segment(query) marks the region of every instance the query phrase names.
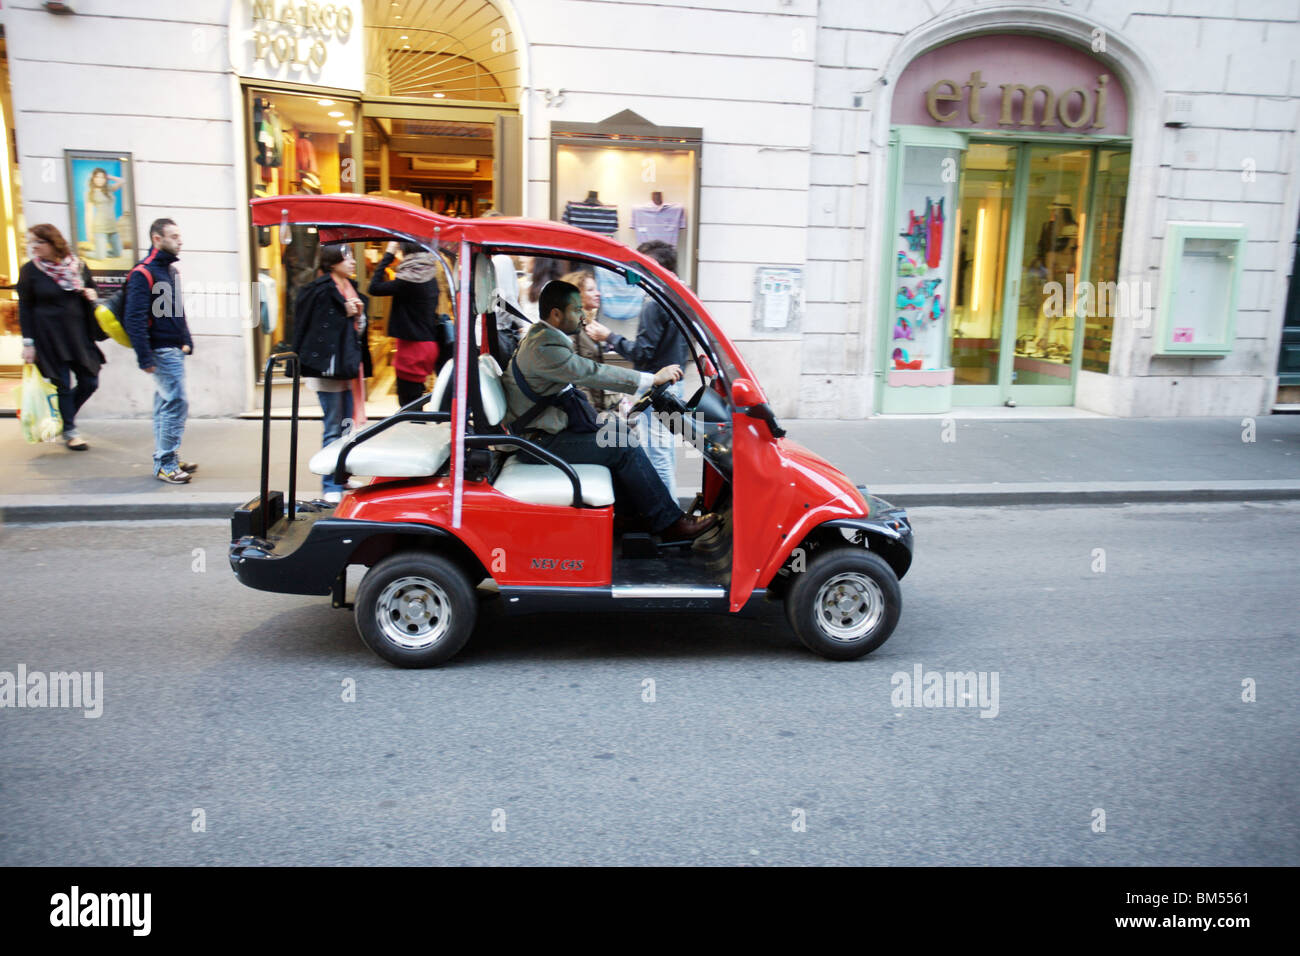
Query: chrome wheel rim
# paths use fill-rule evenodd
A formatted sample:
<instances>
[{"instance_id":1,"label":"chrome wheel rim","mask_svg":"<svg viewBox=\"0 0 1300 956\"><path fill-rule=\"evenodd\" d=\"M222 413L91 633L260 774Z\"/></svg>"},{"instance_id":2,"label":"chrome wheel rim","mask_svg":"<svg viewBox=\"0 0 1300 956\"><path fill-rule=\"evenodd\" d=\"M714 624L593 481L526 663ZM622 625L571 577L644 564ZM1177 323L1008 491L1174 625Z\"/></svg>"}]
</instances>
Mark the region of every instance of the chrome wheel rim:
<instances>
[{"instance_id":1,"label":"chrome wheel rim","mask_svg":"<svg viewBox=\"0 0 1300 956\"><path fill-rule=\"evenodd\" d=\"M384 588L376 603L375 615L378 628L387 640L404 649L419 650L432 646L444 637L450 629L452 613L449 597L444 589L427 578L407 576L392 581Z\"/></svg>"},{"instance_id":2,"label":"chrome wheel rim","mask_svg":"<svg viewBox=\"0 0 1300 956\"><path fill-rule=\"evenodd\" d=\"M818 625L827 636L840 642L852 642L873 631L883 619L885 608L885 599L879 584L869 576L858 572L844 572L835 575L826 581L818 591L814 604Z\"/></svg>"}]
</instances>

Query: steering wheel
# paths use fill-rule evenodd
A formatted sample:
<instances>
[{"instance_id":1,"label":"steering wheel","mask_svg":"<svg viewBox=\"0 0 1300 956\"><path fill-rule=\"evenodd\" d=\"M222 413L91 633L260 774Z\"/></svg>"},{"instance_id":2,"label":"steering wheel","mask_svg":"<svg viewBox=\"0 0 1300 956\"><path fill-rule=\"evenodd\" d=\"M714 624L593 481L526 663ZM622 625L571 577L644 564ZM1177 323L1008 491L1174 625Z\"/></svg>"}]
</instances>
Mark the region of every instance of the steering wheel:
<instances>
[{"instance_id":1,"label":"steering wheel","mask_svg":"<svg viewBox=\"0 0 1300 956\"><path fill-rule=\"evenodd\" d=\"M653 386L648 392L639 399L628 409L627 416L630 419L644 412L655 403L656 398L662 395L668 386L666 384Z\"/></svg>"}]
</instances>

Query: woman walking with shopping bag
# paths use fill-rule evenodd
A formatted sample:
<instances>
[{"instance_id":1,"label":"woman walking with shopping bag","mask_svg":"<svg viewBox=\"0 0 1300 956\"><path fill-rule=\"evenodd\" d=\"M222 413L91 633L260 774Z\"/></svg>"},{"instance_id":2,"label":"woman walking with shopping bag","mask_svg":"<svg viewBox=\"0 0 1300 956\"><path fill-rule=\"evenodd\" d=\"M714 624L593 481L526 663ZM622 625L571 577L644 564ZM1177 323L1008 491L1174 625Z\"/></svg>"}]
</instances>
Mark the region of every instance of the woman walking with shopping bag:
<instances>
[{"instance_id":1,"label":"woman walking with shopping bag","mask_svg":"<svg viewBox=\"0 0 1300 956\"><path fill-rule=\"evenodd\" d=\"M17 285L24 362L32 364L58 389L58 408L63 421L63 438L68 449L80 451L89 447L79 435L75 423L76 414L98 387L98 372L106 360L95 342L108 337L99 327L92 313L97 296L95 284L85 263L72 254L62 234L51 224L34 225L27 233L27 249L30 259L20 270Z\"/></svg>"}]
</instances>

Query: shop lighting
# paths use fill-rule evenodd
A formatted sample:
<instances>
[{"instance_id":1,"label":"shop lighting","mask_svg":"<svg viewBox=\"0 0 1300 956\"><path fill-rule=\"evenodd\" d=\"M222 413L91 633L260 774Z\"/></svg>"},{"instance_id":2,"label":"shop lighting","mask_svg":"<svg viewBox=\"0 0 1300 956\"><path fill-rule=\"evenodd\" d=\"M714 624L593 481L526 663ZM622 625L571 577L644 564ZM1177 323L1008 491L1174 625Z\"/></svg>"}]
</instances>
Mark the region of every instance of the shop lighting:
<instances>
[{"instance_id":1,"label":"shop lighting","mask_svg":"<svg viewBox=\"0 0 1300 956\"><path fill-rule=\"evenodd\" d=\"M407 40L409 39L409 35L401 35L399 39L403 40Z\"/></svg>"},{"instance_id":2,"label":"shop lighting","mask_svg":"<svg viewBox=\"0 0 1300 956\"><path fill-rule=\"evenodd\" d=\"M317 101L319 106L327 107L335 105L335 101L328 99L320 99Z\"/></svg>"},{"instance_id":3,"label":"shop lighting","mask_svg":"<svg viewBox=\"0 0 1300 956\"><path fill-rule=\"evenodd\" d=\"M350 127L354 125L353 121L345 119L338 121L338 125L345 128Z\"/></svg>"},{"instance_id":4,"label":"shop lighting","mask_svg":"<svg viewBox=\"0 0 1300 956\"><path fill-rule=\"evenodd\" d=\"M442 92L435 92L432 94L434 98L445 98L446 94Z\"/></svg>"},{"instance_id":5,"label":"shop lighting","mask_svg":"<svg viewBox=\"0 0 1300 956\"><path fill-rule=\"evenodd\" d=\"M976 229L976 242L974 260L974 276L972 286L972 294L971 309L972 315L978 311L981 291L985 243L984 243L985 209L982 203L978 210Z\"/></svg>"},{"instance_id":6,"label":"shop lighting","mask_svg":"<svg viewBox=\"0 0 1300 956\"><path fill-rule=\"evenodd\" d=\"M333 110L329 111L327 115L332 118L339 118L345 116L345 112L337 110Z\"/></svg>"},{"instance_id":7,"label":"shop lighting","mask_svg":"<svg viewBox=\"0 0 1300 956\"><path fill-rule=\"evenodd\" d=\"M18 266L18 256L17 252L18 236L15 226L13 199L11 192L10 145L8 138L8 122L2 102L0 105L0 211L4 215L5 230L9 233L7 271L11 282L17 282Z\"/></svg>"}]
</instances>

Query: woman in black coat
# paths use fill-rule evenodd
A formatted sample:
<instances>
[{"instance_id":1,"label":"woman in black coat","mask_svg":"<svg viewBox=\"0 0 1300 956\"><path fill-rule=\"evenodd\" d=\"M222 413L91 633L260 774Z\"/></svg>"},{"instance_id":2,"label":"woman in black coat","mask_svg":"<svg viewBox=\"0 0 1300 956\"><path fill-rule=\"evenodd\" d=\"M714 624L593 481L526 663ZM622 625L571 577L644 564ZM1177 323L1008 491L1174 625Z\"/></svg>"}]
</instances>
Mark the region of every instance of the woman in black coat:
<instances>
[{"instance_id":1,"label":"woman in black coat","mask_svg":"<svg viewBox=\"0 0 1300 956\"><path fill-rule=\"evenodd\" d=\"M295 327L292 350L298 353L302 374L317 394L324 413L322 448L342 435L344 421L352 420L354 409L351 382L360 375L369 376L372 370L365 337L367 298L361 294L355 281L356 265L350 245L337 244L321 246L318 262L319 276L300 291L295 301ZM338 501L344 488L327 475L322 482L326 501Z\"/></svg>"},{"instance_id":2,"label":"woman in black coat","mask_svg":"<svg viewBox=\"0 0 1300 956\"><path fill-rule=\"evenodd\" d=\"M51 224L38 224L27 232L27 248L30 259L20 270L17 285L24 363L35 363L42 375L56 386L65 444L71 450L85 450L89 445L77 434L75 415L97 388L99 370L106 360L96 341L106 338L92 314L98 292L86 264L73 255L60 231Z\"/></svg>"},{"instance_id":3,"label":"woman in black coat","mask_svg":"<svg viewBox=\"0 0 1300 956\"><path fill-rule=\"evenodd\" d=\"M429 375L451 358L451 325L440 317L438 309L440 291L436 276L440 267L435 255L414 243L401 243L402 258L393 279L387 279L385 273L395 259L399 244L391 241L373 274L368 290L371 296L393 296L386 334L397 340L394 364L399 405L405 406L424 394L424 385Z\"/></svg>"}]
</instances>

